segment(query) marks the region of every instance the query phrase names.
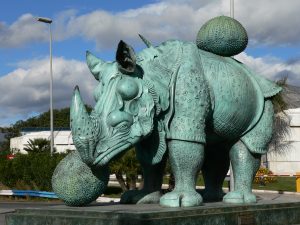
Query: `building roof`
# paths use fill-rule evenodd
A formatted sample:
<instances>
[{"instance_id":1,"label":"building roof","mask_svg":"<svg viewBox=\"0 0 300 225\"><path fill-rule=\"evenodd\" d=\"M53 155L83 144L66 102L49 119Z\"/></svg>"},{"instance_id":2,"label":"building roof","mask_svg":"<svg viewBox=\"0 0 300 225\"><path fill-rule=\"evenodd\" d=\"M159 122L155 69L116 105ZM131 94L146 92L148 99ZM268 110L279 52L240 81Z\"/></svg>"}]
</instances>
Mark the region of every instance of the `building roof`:
<instances>
[{"instance_id":1,"label":"building roof","mask_svg":"<svg viewBox=\"0 0 300 225\"><path fill-rule=\"evenodd\" d=\"M27 128L23 128L22 127L21 132L33 132L46 131L50 131L50 128L48 127L29 127ZM61 127L57 128L54 128L54 131L70 131L70 128L68 127Z\"/></svg>"}]
</instances>

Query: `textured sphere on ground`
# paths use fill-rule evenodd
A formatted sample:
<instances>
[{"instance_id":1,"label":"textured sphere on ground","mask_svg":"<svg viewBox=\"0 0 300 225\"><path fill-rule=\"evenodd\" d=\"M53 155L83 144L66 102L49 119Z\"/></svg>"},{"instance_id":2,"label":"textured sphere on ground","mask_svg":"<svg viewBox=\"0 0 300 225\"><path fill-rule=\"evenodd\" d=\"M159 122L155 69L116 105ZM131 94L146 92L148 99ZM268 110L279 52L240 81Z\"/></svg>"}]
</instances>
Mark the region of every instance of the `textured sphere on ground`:
<instances>
[{"instance_id":1,"label":"textured sphere on ground","mask_svg":"<svg viewBox=\"0 0 300 225\"><path fill-rule=\"evenodd\" d=\"M76 151L70 153L59 163L54 172L52 178L52 187L57 196L64 201L66 205L73 206L83 206L88 204L97 199L104 191L107 185L109 178L109 172L107 167L98 169L97 171L93 171L82 161L78 152Z\"/></svg>"},{"instance_id":2,"label":"textured sphere on ground","mask_svg":"<svg viewBox=\"0 0 300 225\"><path fill-rule=\"evenodd\" d=\"M212 19L205 23L200 29L198 33L196 41L198 48L207 51L211 52L218 55L225 56L231 56L236 55L242 52L247 46L248 42L248 38L247 33L244 27L236 20L230 17L224 16L220 16Z\"/></svg>"}]
</instances>

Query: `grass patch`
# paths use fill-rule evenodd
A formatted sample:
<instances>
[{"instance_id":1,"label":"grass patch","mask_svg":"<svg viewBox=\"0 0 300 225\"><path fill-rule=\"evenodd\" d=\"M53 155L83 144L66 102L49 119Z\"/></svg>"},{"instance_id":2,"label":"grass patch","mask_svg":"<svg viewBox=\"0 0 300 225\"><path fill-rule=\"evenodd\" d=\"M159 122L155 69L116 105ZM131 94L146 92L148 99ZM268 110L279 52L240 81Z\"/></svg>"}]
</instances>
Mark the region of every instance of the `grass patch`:
<instances>
[{"instance_id":1,"label":"grass patch","mask_svg":"<svg viewBox=\"0 0 300 225\"><path fill-rule=\"evenodd\" d=\"M257 184L253 184L253 189L267 190L271 190L282 191L296 192L296 177L277 177L277 181L276 181L273 183L269 183L264 186Z\"/></svg>"},{"instance_id":2,"label":"grass patch","mask_svg":"<svg viewBox=\"0 0 300 225\"><path fill-rule=\"evenodd\" d=\"M266 190L283 191L296 192L296 178L294 177L277 177L277 181L276 181L273 183L269 183L264 186L261 186L263 185L253 183L253 189ZM197 179L197 186L204 186L204 180L202 175L200 174ZM168 184L169 180L169 177L164 177L163 182L165 183L163 184ZM228 188L228 181L224 181L223 183L223 187Z\"/></svg>"}]
</instances>

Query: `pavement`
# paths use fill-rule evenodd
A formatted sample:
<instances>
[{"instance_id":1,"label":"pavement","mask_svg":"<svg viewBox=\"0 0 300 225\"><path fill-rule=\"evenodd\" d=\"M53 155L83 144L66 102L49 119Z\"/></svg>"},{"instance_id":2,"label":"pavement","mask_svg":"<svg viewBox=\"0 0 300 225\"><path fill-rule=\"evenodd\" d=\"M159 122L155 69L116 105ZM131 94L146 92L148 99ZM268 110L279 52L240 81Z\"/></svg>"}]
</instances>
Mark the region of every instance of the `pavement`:
<instances>
[{"instance_id":1,"label":"pavement","mask_svg":"<svg viewBox=\"0 0 300 225\"><path fill-rule=\"evenodd\" d=\"M24 208L45 208L50 206L55 207L59 207L59 208L63 206L63 203L59 202L28 202L6 201L0 201L0 225L6 225L5 222L5 215L13 212L17 209ZM300 202L300 195L296 193L285 194L279 193L265 193L261 192L263 193L255 193L257 196L258 203L262 204L266 203L275 202L273 203L280 202ZM111 201L108 199L103 197L103 201L102 201L100 197L97 202L93 207L102 207L101 205L105 206L105 203L111 202L111 203L111 207L116 208L120 207L118 203L115 202L116 199L111 199ZM126 205L127 209L133 208L132 210L134 210L134 206L135 205ZM216 203L209 203L213 205L217 204L219 205L223 203L220 202ZM157 206L153 205L154 209L156 206L159 211L159 206ZM145 210L149 210L148 206ZM103 202L102 204L98 202L102 202Z\"/></svg>"}]
</instances>

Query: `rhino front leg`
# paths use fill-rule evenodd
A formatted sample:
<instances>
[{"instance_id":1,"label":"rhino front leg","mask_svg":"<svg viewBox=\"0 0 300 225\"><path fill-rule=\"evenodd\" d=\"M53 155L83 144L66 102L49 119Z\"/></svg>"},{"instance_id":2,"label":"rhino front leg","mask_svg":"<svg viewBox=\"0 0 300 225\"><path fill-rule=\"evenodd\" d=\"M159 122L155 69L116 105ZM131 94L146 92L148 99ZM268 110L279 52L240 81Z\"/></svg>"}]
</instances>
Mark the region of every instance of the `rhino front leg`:
<instances>
[{"instance_id":1,"label":"rhino front leg","mask_svg":"<svg viewBox=\"0 0 300 225\"><path fill-rule=\"evenodd\" d=\"M175 187L173 191L164 195L160 200L160 204L163 206L172 207L188 207L201 205L203 201L201 195L195 191L197 175L202 165L204 158L204 146L198 143L185 141L175 140L171 140L168 145L169 149L169 156L171 167L173 171L175 179Z\"/></svg>"},{"instance_id":2,"label":"rhino front leg","mask_svg":"<svg viewBox=\"0 0 300 225\"><path fill-rule=\"evenodd\" d=\"M255 175L260 165L260 161L261 155L257 154L252 154L244 144L243 142L239 141L230 149L230 158L232 165L234 176L234 191L230 192L224 196L223 201L227 203L256 203L256 196L252 192L252 183Z\"/></svg>"}]
</instances>

